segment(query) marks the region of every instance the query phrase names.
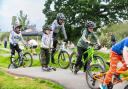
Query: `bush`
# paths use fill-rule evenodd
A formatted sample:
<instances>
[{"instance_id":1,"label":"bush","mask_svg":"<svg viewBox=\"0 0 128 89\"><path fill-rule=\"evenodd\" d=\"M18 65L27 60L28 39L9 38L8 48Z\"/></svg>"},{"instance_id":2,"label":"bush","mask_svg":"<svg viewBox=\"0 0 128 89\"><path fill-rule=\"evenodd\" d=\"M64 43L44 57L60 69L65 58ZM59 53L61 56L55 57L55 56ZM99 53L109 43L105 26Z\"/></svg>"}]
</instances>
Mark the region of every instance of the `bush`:
<instances>
[{"instance_id":1,"label":"bush","mask_svg":"<svg viewBox=\"0 0 128 89\"><path fill-rule=\"evenodd\" d=\"M117 42L128 36L127 27L128 29L128 23L122 23L120 24L115 24L110 26L105 29L103 29L101 34L99 38L101 42L102 46L110 47L111 45L110 34L108 33L112 32L115 36L117 39L116 38Z\"/></svg>"},{"instance_id":2,"label":"bush","mask_svg":"<svg viewBox=\"0 0 128 89\"><path fill-rule=\"evenodd\" d=\"M109 48L111 44L110 36L109 38L108 35L109 34L103 33L102 32L99 38L101 45Z\"/></svg>"}]
</instances>

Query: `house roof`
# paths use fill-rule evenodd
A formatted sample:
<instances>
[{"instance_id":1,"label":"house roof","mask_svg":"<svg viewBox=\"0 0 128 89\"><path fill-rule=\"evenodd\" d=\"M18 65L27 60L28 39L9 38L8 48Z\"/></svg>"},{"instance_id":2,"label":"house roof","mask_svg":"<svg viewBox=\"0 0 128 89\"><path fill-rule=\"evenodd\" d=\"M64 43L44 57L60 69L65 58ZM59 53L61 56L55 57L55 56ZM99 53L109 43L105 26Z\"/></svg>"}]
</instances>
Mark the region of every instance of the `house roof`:
<instances>
[{"instance_id":1,"label":"house roof","mask_svg":"<svg viewBox=\"0 0 128 89\"><path fill-rule=\"evenodd\" d=\"M22 35L25 36L42 36L43 33L44 32L35 30L29 29L26 30L21 32Z\"/></svg>"}]
</instances>

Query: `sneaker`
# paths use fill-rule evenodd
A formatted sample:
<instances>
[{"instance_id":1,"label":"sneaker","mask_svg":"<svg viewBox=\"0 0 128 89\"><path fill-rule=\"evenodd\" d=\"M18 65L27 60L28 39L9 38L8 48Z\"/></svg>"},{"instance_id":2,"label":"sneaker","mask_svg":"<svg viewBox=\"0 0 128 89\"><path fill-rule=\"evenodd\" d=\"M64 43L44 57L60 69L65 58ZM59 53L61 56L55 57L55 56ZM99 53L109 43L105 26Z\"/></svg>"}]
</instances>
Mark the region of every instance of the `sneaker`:
<instances>
[{"instance_id":1,"label":"sneaker","mask_svg":"<svg viewBox=\"0 0 128 89\"><path fill-rule=\"evenodd\" d=\"M49 72L50 71L52 70L56 71L56 68L52 67L48 67Z\"/></svg>"},{"instance_id":2,"label":"sneaker","mask_svg":"<svg viewBox=\"0 0 128 89\"><path fill-rule=\"evenodd\" d=\"M47 67L42 67L43 72L44 71L48 71L49 73L50 69Z\"/></svg>"},{"instance_id":3,"label":"sneaker","mask_svg":"<svg viewBox=\"0 0 128 89\"><path fill-rule=\"evenodd\" d=\"M102 84L100 85L100 89L108 89L106 85Z\"/></svg>"},{"instance_id":4,"label":"sneaker","mask_svg":"<svg viewBox=\"0 0 128 89\"><path fill-rule=\"evenodd\" d=\"M79 68L74 65L73 66L73 70L72 70L74 74L78 74L77 73L79 70Z\"/></svg>"}]
</instances>

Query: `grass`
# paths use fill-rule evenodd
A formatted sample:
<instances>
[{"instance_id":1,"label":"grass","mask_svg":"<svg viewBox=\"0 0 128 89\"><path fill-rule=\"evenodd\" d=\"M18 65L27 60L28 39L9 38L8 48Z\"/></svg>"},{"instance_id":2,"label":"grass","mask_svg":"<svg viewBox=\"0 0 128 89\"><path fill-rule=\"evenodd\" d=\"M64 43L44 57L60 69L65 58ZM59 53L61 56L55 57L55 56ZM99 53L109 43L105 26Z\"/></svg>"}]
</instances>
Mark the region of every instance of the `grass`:
<instances>
[{"instance_id":1,"label":"grass","mask_svg":"<svg viewBox=\"0 0 128 89\"><path fill-rule=\"evenodd\" d=\"M64 89L64 87L56 83L52 82L48 80L44 80L37 78L39 79L33 79L25 77L18 77L7 74L5 70L3 69L7 69L8 65L10 62L10 56L5 56L2 54L8 54L9 52L2 49L1 51L0 49L0 65L2 68L0 70L0 89ZM40 66L40 64L39 60L34 60L33 65L34 66ZM3 49L3 46L0 47L0 48L2 47Z\"/></svg>"},{"instance_id":2,"label":"grass","mask_svg":"<svg viewBox=\"0 0 128 89\"><path fill-rule=\"evenodd\" d=\"M64 89L64 87L59 85L59 84L51 82L47 80L35 79L24 77L18 77L10 75L6 73L4 72L6 71L0 70L0 89Z\"/></svg>"}]
</instances>

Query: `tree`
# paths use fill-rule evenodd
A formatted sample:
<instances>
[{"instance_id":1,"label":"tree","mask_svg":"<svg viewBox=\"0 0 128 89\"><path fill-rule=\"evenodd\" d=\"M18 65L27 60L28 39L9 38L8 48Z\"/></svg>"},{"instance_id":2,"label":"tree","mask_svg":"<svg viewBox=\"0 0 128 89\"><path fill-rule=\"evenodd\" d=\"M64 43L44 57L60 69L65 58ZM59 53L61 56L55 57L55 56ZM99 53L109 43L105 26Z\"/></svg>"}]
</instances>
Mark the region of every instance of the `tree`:
<instances>
[{"instance_id":1,"label":"tree","mask_svg":"<svg viewBox=\"0 0 128 89\"><path fill-rule=\"evenodd\" d=\"M17 22L17 17L16 16L12 16L12 20L11 25L14 26Z\"/></svg>"},{"instance_id":2,"label":"tree","mask_svg":"<svg viewBox=\"0 0 128 89\"><path fill-rule=\"evenodd\" d=\"M68 30L67 30L69 38L74 36L72 36L72 34L77 36L81 36L77 34L80 33L81 28L83 27L86 21L91 20L97 23L97 28L103 26L103 25L107 25L113 23L118 23L123 21L121 20L127 20L128 18L128 0L113 0L109 2L106 3L106 0L105 0L105 4L103 4L102 5L101 0L47 0L45 3L45 8L43 9L43 13L45 14L47 19L46 22L46 23L51 24L53 20L54 19L55 19L57 13L61 12L65 14L66 18L66 29L70 29ZM50 7L52 3L56 4L54 6L55 11L52 11Z\"/></svg>"},{"instance_id":3,"label":"tree","mask_svg":"<svg viewBox=\"0 0 128 89\"><path fill-rule=\"evenodd\" d=\"M27 15L28 14L24 15L22 10L20 10L20 15L18 17L19 24L22 25L22 30L24 30L28 27L29 23L28 18L27 20Z\"/></svg>"}]
</instances>

